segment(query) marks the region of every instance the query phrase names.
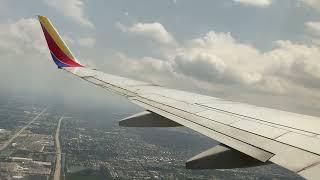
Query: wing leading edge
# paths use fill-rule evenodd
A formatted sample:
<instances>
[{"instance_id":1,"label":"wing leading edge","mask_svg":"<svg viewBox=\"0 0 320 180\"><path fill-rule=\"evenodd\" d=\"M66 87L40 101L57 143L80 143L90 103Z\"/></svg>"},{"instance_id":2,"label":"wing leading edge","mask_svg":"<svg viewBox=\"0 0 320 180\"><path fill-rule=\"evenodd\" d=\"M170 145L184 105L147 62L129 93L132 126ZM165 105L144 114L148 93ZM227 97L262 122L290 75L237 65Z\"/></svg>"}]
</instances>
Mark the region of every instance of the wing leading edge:
<instances>
[{"instance_id":1,"label":"wing leading edge","mask_svg":"<svg viewBox=\"0 0 320 180\"><path fill-rule=\"evenodd\" d=\"M189 160L186 166L192 166L189 164L202 163L201 159L205 159L206 163L212 161L222 162L220 157L240 159L239 163L245 159L256 164L252 165L259 165L265 163L272 162L288 169L308 179L315 179L320 176L320 118L249 105L197 94L165 88L148 83L129 79L104 73L84 67L78 62L51 23L49 19L43 16L38 16L53 59L57 66L87 81L100 87L126 97L131 102L148 110L147 112L127 118L121 124L128 126L134 126L140 124L145 127L153 126L146 120L149 119L156 125L164 127L183 125L213 139L219 141L222 145L212 150L209 150ZM228 163L220 167L230 167Z\"/></svg>"}]
</instances>

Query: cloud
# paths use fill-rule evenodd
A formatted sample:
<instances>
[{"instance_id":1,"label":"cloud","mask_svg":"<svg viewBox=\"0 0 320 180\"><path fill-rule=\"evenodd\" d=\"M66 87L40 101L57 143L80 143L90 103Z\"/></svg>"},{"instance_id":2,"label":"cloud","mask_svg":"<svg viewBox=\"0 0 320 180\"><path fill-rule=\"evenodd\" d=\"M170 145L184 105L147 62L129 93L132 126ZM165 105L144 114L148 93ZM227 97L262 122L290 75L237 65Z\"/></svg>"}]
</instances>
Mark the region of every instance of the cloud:
<instances>
[{"instance_id":1,"label":"cloud","mask_svg":"<svg viewBox=\"0 0 320 180\"><path fill-rule=\"evenodd\" d=\"M276 41L274 49L267 52L261 52L256 48L250 45L238 42L228 33L223 33L209 32L205 37L192 40L192 43L188 47L182 48L176 57L185 56L184 62L189 62L191 57L193 63L185 64L185 66L189 66L188 72L175 60L178 65L177 68L185 74L189 73L190 77L209 82L215 82L227 84L238 84L245 88L249 88L261 91L268 91L274 93L289 93L292 86L301 86L311 88L320 80L320 66L317 62L320 57L320 49L316 46L309 46L302 44L294 43L290 41ZM199 77L197 73L205 71L210 73Z\"/></svg>"},{"instance_id":2,"label":"cloud","mask_svg":"<svg viewBox=\"0 0 320 180\"><path fill-rule=\"evenodd\" d=\"M320 35L320 22L312 21L308 21L310 22L305 23L305 26L311 31L316 34Z\"/></svg>"},{"instance_id":3,"label":"cloud","mask_svg":"<svg viewBox=\"0 0 320 180\"><path fill-rule=\"evenodd\" d=\"M308 21L310 22L306 22L305 25L306 29L310 33L305 36L310 39L311 42L317 45L320 45L320 22L316 21Z\"/></svg>"},{"instance_id":4,"label":"cloud","mask_svg":"<svg viewBox=\"0 0 320 180\"><path fill-rule=\"evenodd\" d=\"M40 28L38 20L37 20L33 18L25 19L24 18L15 22L9 23L0 24L0 51L4 52L5 53L23 54L27 54L33 52L43 53L46 52L46 46L44 42L43 36L41 36L42 33Z\"/></svg>"},{"instance_id":5,"label":"cloud","mask_svg":"<svg viewBox=\"0 0 320 180\"><path fill-rule=\"evenodd\" d=\"M271 5L272 4L272 0L233 0L234 2L249 6L262 7L267 7Z\"/></svg>"},{"instance_id":6,"label":"cloud","mask_svg":"<svg viewBox=\"0 0 320 180\"><path fill-rule=\"evenodd\" d=\"M170 86L171 85L176 85L178 84L182 86L183 84L180 83L181 79L176 79L179 75L174 72L171 62L165 59L161 59L153 57L147 57L137 58L131 57L121 52L117 52L111 57L107 57L108 61L105 61L105 65L107 69L109 68L108 72L113 72L120 75L129 77L133 79L143 80L149 82L156 84L166 85ZM114 58L115 62L109 60Z\"/></svg>"},{"instance_id":7,"label":"cloud","mask_svg":"<svg viewBox=\"0 0 320 180\"><path fill-rule=\"evenodd\" d=\"M62 0L44 0L45 3L50 6L54 8L59 12L66 16L70 17L77 22L85 26L92 28L94 27L93 23L86 18L83 11L84 5L83 1L79 0L66 0L68 1Z\"/></svg>"},{"instance_id":8,"label":"cloud","mask_svg":"<svg viewBox=\"0 0 320 180\"><path fill-rule=\"evenodd\" d=\"M91 37L84 37L86 38L82 38L78 39L78 43L79 45L84 47L91 48L95 46L96 40L95 38Z\"/></svg>"},{"instance_id":9,"label":"cloud","mask_svg":"<svg viewBox=\"0 0 320 180\"><path fill-rule=\"evenodd\" d=\"M320 59L320 47L313 45L308 45L296 43L289 41L283 41L279 40L274 42L275 48L269 51L263 52L249 44L242 43L237 40L229 33L222 33L210 31L205 36L189 40L183 43L179 43L179 46L168 52L159 59L151 57L133 58L123 55L120 57L121 61L130 64L126 70L127 74L131 76L139 76L140 79L155 80L162 82L175 80L180 85L180 78L187 79L200 87L206 84L206 88L213 89L218 86L223 86L227 89L236 87L240 89L252 91L257 93L264 92L275 94L296 95L301 93L319 97L317 88L320 88L320 65L317 60ZM164 43L157 49L163 49Z\"/></svg>"},{"instance_id":10,"label":"cloud","mask_svg":"<svg viewBox=\"0 0 320 180\"><path fill-rule=\"evenodd\" d=\"M274 65L270 60L267 64L265 55L255 48L247 44L240 43L232 37L230 33L218 33L211 31L204 37L191 40L185 47L180 48L174 59L174 64L176 71L180 72L192 78L210 83L228 84L226 85L237 84L245 88L257 86L261 86L264 81L267 81L269 75L265 72ZM280 92L283 90L276 87L268 86L269 90L273 92Z\"/></svg>"},{"instance_id":11,"label":"cloud","mask_svg":"<svg viewBox=\"0 0 320 180\"><path fill-rule=\"evenodd\" d=\"M0 24L0 51L2 60L1 61L1 66L5 67L0 72L0 80L2 84L2 87L11 88L15 90L23 89L23 90L27 89L38 90L44 88L44 84L42 80L46 79L48 71L47 72L43 72L45 65L50 64L49 57L49 52L43 36L39 22L33 18L25 19L23 18L18 21ZM39 76L38 72L45 73L43 75Z\"/></svg>"},{"instance_id":12,"label":"cloud","mask_svg":"<svg viewBox=\"0 0 320 180\"><path fill-rule=\"evenodd\" d=\"M120 23L117 23L116 26L119 29L123 32L127 32L131 33L145 37L149 38L158 43L165 44L175 44L176 42L172 35L163 27L163 25L157 22L153 22L155 23L137 23L129 27L126 26Z\"/></svg>"},{"instance_id":13,"label":"cloud","mask_svg":"<svg viewBox=\"0 0 320 180\"><path fill-rule=\"evenodd\" d=\"M80 98L82 100L88 97L84 94L92 94L91 98L101 99L101 96L95 95L97 92L93 93L94 89L80 87L82 84L72 78L69 78L63 73L58 70L53 62L42 32L41 27L37 19L33 18L23 18L16 21L0 23L0 45L1 63L0 80L1 84L0 91L4 96L8 91L11 94L22 94L34 95L37 97L43 95L48 98L54 98L53 102L58 99L62 102L73 101ZM82 89L81 91L73 92L75 89Z\"/></svg>"},{"instance_id":14,"label":"cloud","mask_svg":"<svg viewBox=\"0 0 320 180\"><path fill-rule=\"evenodd\" d=\"M297 0L300 2L310 7L311 8L313 8L319 11L320 11L320 1L318 0Z\"/></svg>"}]
</instances>

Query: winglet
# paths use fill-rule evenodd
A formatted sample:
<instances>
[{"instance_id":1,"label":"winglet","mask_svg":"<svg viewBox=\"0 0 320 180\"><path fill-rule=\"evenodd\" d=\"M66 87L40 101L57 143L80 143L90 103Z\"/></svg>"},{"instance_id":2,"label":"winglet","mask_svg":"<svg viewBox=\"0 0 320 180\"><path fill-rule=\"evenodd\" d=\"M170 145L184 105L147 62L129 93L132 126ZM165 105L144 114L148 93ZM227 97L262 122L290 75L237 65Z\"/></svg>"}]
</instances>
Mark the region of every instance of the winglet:
<instances>
[{"instance_id":1,"label":"winglet","mask_svg":"<svg viewBox=\"0 0 320 180\"><path fill-rule=\"evenodd\" d=\"M61 37L48 18L44 16L39 15L38 18L40 23L47 43L53 60L58 67L58 68L69 67L83 67L76 59Z\"/></svg>"}]
</instances>

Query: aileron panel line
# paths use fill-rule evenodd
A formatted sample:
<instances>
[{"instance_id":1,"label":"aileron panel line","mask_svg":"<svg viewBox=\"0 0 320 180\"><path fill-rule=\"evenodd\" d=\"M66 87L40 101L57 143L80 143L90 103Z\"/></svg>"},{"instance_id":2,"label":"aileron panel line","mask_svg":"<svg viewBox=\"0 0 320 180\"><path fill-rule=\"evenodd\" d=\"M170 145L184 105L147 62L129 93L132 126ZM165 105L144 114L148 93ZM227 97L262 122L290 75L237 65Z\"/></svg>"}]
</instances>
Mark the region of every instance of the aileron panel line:
<instances>
[{"instance_id":1,"label":"aileron panel line","mask_svg":"<svg viewBox=\"0 0 320 180\"><path fill-rule=\"evenodd\" d=\"M285 128L295 129L296 130L312 134L313 135L320 135L320 118L311 116L303 115L282 111L275 110L267 108L253 106L251 105L235 103L230 102L230 104L219 104L216 102L218 104L198 104L221 112L237 115L237 116L263 122L273 124L277 126L281 126ZM295 122L302 119L308 122L303 122L297 123ZM262 118L264 114L265 117L269 117L268 119ZM309 124L315 124L313 126Z\"/></svg>"},{"instance_id":2,"label":"aileron panel line","mask_svg":"<svg viewBox=\"0 0 320 180\"><path fill-rule=\"evenodd\" d=\"M134 98L130 101L138 105L154 112L169 119L171 119L176 122L180 124L190 128L198 132L218 141L231 147L238 150L239 151L249 155L263 162L265 162L271 158L274 154L271 153L259 148L253 146L229 136L213 130L201 125L185 119L181 117L166 111L161 108L155 107L147 103L138 100Z\"/></svg>"}]
</instances>

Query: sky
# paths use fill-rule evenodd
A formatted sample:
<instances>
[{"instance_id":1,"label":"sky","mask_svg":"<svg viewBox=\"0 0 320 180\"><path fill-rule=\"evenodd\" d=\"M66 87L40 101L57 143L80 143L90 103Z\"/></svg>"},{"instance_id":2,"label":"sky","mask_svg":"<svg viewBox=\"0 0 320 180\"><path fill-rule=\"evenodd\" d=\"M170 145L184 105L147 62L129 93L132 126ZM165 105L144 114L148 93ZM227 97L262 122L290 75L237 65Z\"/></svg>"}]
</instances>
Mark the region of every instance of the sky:
<instances>
[{"instance_id":1,"label":"sky","mask_svg":"<svg viewBox=\"0 0 320 180\"><path fill-rule=\"evenodd\" d=\"M164 86L200 93L227 99L307 114L319 115L320 85L320 28L320 1L316 0L165 0L158 1L154 0L32 0L25 1L15 0L0 0L0 54L1 62L0 83L0 93L43 95L56 99L72 101L76 99L86 103L87 98L93 101L109 100L111 105L116 104L120 105L123 101L56 68L52 61L36 16L40 14L49 17L81 63L105 72L151 82Z\"/></svg>"}]
</instances>

